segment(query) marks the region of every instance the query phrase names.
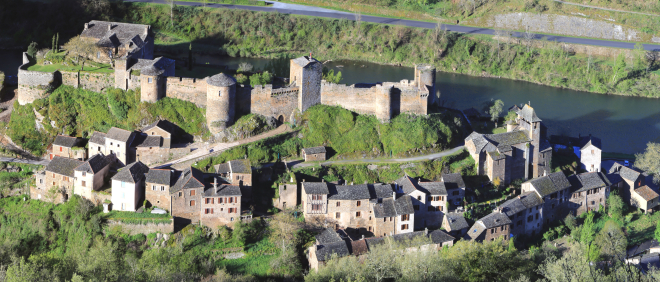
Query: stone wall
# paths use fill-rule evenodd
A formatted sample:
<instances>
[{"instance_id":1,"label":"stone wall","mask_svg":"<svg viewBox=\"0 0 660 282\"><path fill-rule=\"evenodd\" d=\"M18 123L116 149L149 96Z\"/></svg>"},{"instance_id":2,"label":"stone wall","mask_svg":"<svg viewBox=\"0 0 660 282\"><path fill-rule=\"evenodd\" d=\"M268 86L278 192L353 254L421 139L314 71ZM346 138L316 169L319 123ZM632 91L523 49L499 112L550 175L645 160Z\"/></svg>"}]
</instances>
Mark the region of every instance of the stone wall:
<instances>
[{"instance_id":1,"label":"stone wall","mask_svg":"<svg viewBox=\"0 0 660 282\"><path fill-rule=\"evenodd\" d=\"M201 79L177 77L167 77L166 86L166 97L179 99L191 102L200 107L206 107L207 93L207 85L205 79Z\"/></svg>"},{"instance_id":2,"label":"stone wall","mask_svg":"<svg viewBox=\"0 0 660 282\"><path fill-rule=\"evenodd\" d=\"M108 226L110 229L119 228L124 233L131 235L142 234L146 235L152 233L174 233L174 224L173 220L168 223L161 223L157 224L153 223L145 224L134 224L124 223L120 221L108 220Z\"/></svg>"},{"instance_id":3,"label":"stone wall","mask_svg":"<svg viewBox=\"0 0 660 282\"><path fill-rule=\"evenodd\" d=\"M135 150L137 155L136 158L140 161L149 166L150 165L167 161L170 157L170 149L162 147L139 147Z\"/></svg>"},{"instance_id":4,"label":"stone wall","mask_svg":"<svg viewBox=\"0 0 660 282\"><path fill-rule=\"evenodd\" d=\"M287 184L279 184L278 188L279 190L279 198L273 200L273 206L283 210L289 208L296 207L297 203L297 184L293 183Z\"/></svg>"},{"instance_id":5,"label":"stone wall","mask_svg":"<svg viewBox=\"0 0 660 282\"><path fill-rule=\"evenodd\" d=\"M376 104L374 103L376 99L376 86L374 85L363 86L357 85L346 85L323 82L321 86L321 104L332 106L340 106L344 108L361 114L372 115L376 115Z\"/></svg>"},{"instance_id":6,"label":"stone wall","mask_svg":"<svg viewBox=\"0 0 660 282\"><path fill-rule=\"evenodd\" d=\"M80 72L72 72L60 71L62 78L62 84L76 87L95 92L100 92L105 89L114 87L115 81L114 73L104 73Z\"/></svg>"},{"instance_id":7,"label":"stone wall","mask_svg":"<svg viewBox=\"0 0 660 282\"><path fill-rule=\"evenodd\" d=\"M510 226L508 225L502 225L504 226L493 227L495 228L490 228L485 230L485 236L484 241L492 241L500 237L504 238L505 240L509 238L510 230Z\"/></svg>"},{"instance_id":8,"label":"stone wall","mask_svg":"<svg viewBox=\"0 0 660 282\"><path fill-rule=\"evenodd\" d=\"M47 93L60 85L61 79L57 74L57 72L47 72L27 71L27 63L20 66L18 72L18 98L19 104L23 105L34 102L34 100L47 97ZM24 53L24 61L26 56Z\"/></svg>"},{"instance_id":9,"label":"stone wall","mask_svg":"<svg viewBox=\"0 0 660 282\"><path fill-rule=\"evenodd\" d=\"M283 88L273 89L272 85L256 86L253 89L246 85L237 87L236 102L237 111L243 113L251 113L274 117L282 122L287 122L291 120L292 113L298 108L298 99L299 91L294 88Z\"/></svg>"}]
</instances>

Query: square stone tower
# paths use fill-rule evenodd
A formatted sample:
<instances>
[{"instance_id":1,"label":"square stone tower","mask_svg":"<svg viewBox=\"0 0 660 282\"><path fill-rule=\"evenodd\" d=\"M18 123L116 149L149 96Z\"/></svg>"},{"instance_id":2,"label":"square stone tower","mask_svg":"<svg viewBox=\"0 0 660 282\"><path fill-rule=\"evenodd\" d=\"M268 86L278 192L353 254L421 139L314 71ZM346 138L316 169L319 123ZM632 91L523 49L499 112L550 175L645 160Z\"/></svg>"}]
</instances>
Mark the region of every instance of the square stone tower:
<instances>
[{"instance_id":1,"label":"square stone tower","mask_svg":"<svg viewBox=\"0 0 660 282\"><path fill-rule=\"evenodd\" d=\"M311 53L310 56L305 56L290 60L290 83L295 83L295 87L299 88L298 107L301 112L303 112L310 107L316 104L321 104L321 98L322 64L311 56Z\"/></svg>"}]
</instances>

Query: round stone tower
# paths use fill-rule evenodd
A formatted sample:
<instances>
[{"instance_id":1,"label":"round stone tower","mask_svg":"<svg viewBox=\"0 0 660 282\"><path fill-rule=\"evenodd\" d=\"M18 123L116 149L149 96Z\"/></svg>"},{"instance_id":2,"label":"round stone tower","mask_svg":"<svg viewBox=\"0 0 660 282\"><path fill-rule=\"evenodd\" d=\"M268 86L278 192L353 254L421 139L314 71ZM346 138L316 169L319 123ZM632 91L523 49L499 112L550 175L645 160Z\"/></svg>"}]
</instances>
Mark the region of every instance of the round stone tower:
<instances>
[{"instance_id":1,"label":"round stone tower","mask_svg":"<svg viewBox=\"0 0 660 282\"><path fill-rule=\"evenodd\" d=\"M161 93L164 92L163 85L163 79L161 75L164 71L157 68L153 66L149 66L140 70L141 86L141 101L155 103L162 97Z\"/></svg>"},{"instance_id":2,"label":"round stone tower","mask_svg":"<svg viewBox=\"0 0 660 282\"><path fill-rule=\"evenodd\" d=\"M434 66L426 64L415 65L415 82L418 88L422 89L426 88L429 92L429 96L428 100L429 104L436 102L436 93L435 89L436 73L436 69Z\"/></svg>"},{"instance_id":3,"label":"round stone tower","mask_svg":"<svg viewBox=\"0 0 660 282\"><path fill-rule=\"evenodd\" d=\"M206 114L207 124L211 133L216 134L233 124L235 108L236 82L234 78L223 73L221 73L206 79L207 87L207 107Z\"/></svg>"}]
</instances>

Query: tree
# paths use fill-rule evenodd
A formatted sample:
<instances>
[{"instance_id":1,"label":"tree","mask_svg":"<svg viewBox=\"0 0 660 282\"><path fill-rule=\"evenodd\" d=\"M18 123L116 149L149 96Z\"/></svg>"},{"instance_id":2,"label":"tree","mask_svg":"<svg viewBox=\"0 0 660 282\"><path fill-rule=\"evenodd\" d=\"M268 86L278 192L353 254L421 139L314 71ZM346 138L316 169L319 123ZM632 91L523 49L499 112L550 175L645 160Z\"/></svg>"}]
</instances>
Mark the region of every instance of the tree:
<instances>
[{"instance_id":1,"label":"tree","mask_svg":"<svg viewBox=\"0 0 660 282\"><path fill-rule=\"evenodd\" d=\"M527 51L530 52L530 48L532 44L532 40L535 38L535 34L529 31L529 26L526 31L522 34L522 36L526 43L527 47Z\"/></svg>"},{"instance_id":2,"label":"tree","mask_svg":"<svg viewBox=\"0 0 660 282\"><path fill-rule=\"evenodd\" d=\"M301 224L293 215L291 210L286 210L276 214L271 221L270 225L273 231L273 235L276 239L283 253L286 252L287 247L292 247L296 245L297 233L301 226Z\"/></svg>"},{"instance_id":3,"label":"tree","mask_svg":"<svg viewBox=\"0 0 660 282\"><path fill-rule=\"evenodd\" d=\"M647 63L647 65L646 72L647 72L651 69L658 58L658 54L654 51L647 51L645 54L645 59Z\"/></svg>"},{"instance_id":4,"label":"tree","mask_svg":"<svg viewBox=\"0 0 660 282\"><path fill-rule=\"evenodd\" d=\"M501 113L503 109L504 104L503 101L498 99L494 103L490 108L489 111L490 116L491 114L491 121L495 122L496 127L497 126L497 122Z\"/></svg>"},{"instance_id":5,"label":"tree","mask_svg":"<svg viewBox=\"0 0 660 282\"><path fill-rule=\"evenodd\" d=\"M59 52L59 33L56 33L55 46L55 52Z\"/></svg>"},{"instance_id":6,"label":"tree","mask_svg":"<svg viewBox=\"0 0 660 282\"><path fill-rule=\"evenodd\" d=\"M272 80L273 77L271 73L267 71L262 72L261 74L257 73L253 74L250 78L250 85L253 86L270 84Z\"/></svg>"},{"instance_id":7,"label":"tree","mask_svg":"<svg viewBox=\"0 0 660 282\"><path fill-rule=\"evenodd\" d=\"M659 220L656 226L656 228L654 232L654 238L660 242L660 222Z\"/></svg>"},{"instance_id":8,"label":"tree","mask_svg":"<svg viewBox=\"0 0 660 282\"><path fill-rule=\"evenodd\" d=\"M610 196L607 201L608 211L609 216L614 219L619 221L622 220L624 211L625 205L623 201L620 196L616 195L610 195Z\"/></svg>"},{"instance_id":9,"label":"tree","mask_svg":"<svg viewBox=\"0 0 660 282\"><path fill-rule=\"evenodd\" d=\"M31 42L33 43L30 43L27 50L27 54L33 59L37 58L35 57L38 50L38 44L35 42Z\"/></svg>"},{"instance_id":10,"label":"tree","mask_svg":"<svg viewBox=\"0 0 660 282\"><path fill-rule=\"evenodd\" d=\"M625 72L626 65L625 61L625 57L623 52L622 52L617 56L613 70L614 74L613 75L611 83L614 84L616 81L617 77L623 77L627 75Z\"/></svg>"},{"instance_id":11,"label":"tree","mask_svg":"<svg viewBox=\"0 0 660 282\"><path fill-rule=\"evenodd\" d=\"M626 235L623 232L620 226L613 220L607 221L602 229L597 236L595 242L600 248L600 254L605 256L611 259L622 260L625 258L627 243Z\"/></svg>"},{"instance_id":12,"label":"tree","mask_svg":"<svg viewBox=\"0 0 660 282\"><path fill-rule=\"evenodd\" d=\"M635 163L635 167L639 168L652 175L653 175L653 183L660 183L660 143L648 142L646 150L642 153L635 155L636 159Z\"/></svg>"},{"instance_id":13,"label":"tree","mask_svg":"<svg viewBox=\"0 0 660 282\"><path fill-rule=\"evenodd\" d=\"M92 57L97 50L98 50L96 46L92 41L84 39L79 36L76 36L67 42L64 47L69 53L70 56L75 56L77 64L81 65L81 70L84 70L84 65L87 60Z\"/></svg>"},{"instance_id":14,"label":"tree","mask_svg":"<svg viewBox=\"0 0 660 282\"><path fill-rule=\"evenodd\" d=\"M51 52L55 52L56 47L55 46L56 37L57 36L53 35L51 48Z\"/></svg>"},{"instance_id":15,"label":"tree","mask_svg":"<svg viewBox=\"0 0 660 282\"><path fill-rule=\"evenodd\" d=\"M337 72L337 74L335 74L334 70L328 70L327 66L326 68L325 66L322 71L323 73L323 79L331 83L338 83L341 81L342 77L341 71Z\"/></svg>"}]
</instances>

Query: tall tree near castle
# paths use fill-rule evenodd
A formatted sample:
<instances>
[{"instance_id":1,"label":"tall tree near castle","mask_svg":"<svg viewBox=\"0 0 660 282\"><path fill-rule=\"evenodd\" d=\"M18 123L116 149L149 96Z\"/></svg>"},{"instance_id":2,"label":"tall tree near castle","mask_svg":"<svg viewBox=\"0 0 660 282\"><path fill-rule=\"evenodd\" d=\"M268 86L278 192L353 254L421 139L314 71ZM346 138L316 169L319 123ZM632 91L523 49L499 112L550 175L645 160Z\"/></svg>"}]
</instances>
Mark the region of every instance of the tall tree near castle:
<instances>
[{"instance_id":1,"label":"tall tree near castle","mask_svg":"<svg viewBox=\"0 0 660 282\"><path fill-rule=\"evenodd\" d=\"M79 36L76 36L70 40L65 44L65 48L69 53L70 56L74 56L76 58L76 62L81 66L81 71L84 70L84 65L87 60L92 56L97 49L95 44L92 42L84 39Z\"/></svg>"}]
</instances>

